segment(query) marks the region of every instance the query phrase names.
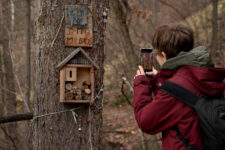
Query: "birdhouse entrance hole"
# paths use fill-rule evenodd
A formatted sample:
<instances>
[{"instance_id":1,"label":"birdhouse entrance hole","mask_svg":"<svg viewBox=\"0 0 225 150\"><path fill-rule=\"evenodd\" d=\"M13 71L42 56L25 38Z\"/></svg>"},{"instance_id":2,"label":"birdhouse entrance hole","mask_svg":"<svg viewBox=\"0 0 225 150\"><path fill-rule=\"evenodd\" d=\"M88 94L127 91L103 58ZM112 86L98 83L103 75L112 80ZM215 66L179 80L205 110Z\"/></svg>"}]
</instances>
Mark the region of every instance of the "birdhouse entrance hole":
<instances>
[{"instance_id":1,"label":"birdhouse entrance hole","mask_svg":"<svg viewBox=\"0 0 225 150\"><path fill-rule=\"evenodd\" d=\"M70 71L70 79L72 76L72 71Z\"/></svg>"}]
</instances>

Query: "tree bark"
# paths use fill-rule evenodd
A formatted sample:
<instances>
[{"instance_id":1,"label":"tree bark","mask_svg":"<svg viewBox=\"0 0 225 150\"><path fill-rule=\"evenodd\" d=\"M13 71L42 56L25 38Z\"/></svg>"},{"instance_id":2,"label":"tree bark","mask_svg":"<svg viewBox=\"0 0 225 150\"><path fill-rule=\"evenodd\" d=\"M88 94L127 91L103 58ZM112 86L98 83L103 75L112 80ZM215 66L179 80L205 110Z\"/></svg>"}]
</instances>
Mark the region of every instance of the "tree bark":
<instances>
[{"instance_id":1,"label":"tree bark","mask_svg":"<svg viewBox=\"0 0 225 150\"><path fill-rule=\"evenodd\" d=\"M4 88L8 90L8 91L5 90L5 95L6 111L7 115L14 114L16 114L16 95L14 94L15 92L15 86L14 81L15 83L13 71L13 66L12 62L10 42L14 42L9 40L11 40L11 35L10 37L11 31L11 29L10 29L12 21L11 10L11 5L9 0L3 0L2 3L4 7L3 8L3 31L2 35L5 35L1 38L3 38L3 52L5 75L5 86ZM16 123L14 123L7 126L7 130L8 134L10 137L14 142L15 143L19 144L17 137L17 127ZM7 92L10 91L13 91L11 92ZM15 147L16 148L19 146Z\"/></svg>"},{"instance_id":2,"label":"tree bark","mask_svg":"<svg viewBox=\"0 0 225 150\"><path fill-rule=\"evenodd\" d=\"M66 112L39 118L34 120L33 141L33 150L40 150L46 149L53 150L75 150L86 150L91 148L94 150L100 149L101 143L100 137L102 126L102 92L92 105L76 104L65 104L59 102L59 70L56 69L57 64L70 54L76 47L65 47L64 36L64 23L56 40L53 47L51 48L52 37L56 34L57 29L64 11L65 5L73 5L78 3L83 4L92 3L93 27L93 48L83 48L100 67L100 69L95 71L95 97L102 87L103 81L104 42L103 29L99 23L103 22L102 16L104 7L108 4L108 0L98 0L94 1L88 0L77 1L73 0L37 0L35 5L37 6L38 16L36 23L36 44L35 85L34 116L42 115L47 113L60 111L82 106L80 109L75 110L77 117L77 125L75 122L71 112ZM99 21L95 20L98 18Z\"/></svg>"}]
</instances>

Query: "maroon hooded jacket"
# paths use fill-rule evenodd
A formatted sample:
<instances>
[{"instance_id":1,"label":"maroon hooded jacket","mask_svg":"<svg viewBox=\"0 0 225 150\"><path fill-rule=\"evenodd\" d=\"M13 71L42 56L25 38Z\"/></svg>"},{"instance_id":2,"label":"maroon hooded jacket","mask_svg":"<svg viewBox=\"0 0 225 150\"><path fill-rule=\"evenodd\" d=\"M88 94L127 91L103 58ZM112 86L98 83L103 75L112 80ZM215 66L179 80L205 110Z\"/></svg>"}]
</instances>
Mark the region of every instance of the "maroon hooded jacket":
<instances>
[{"instance_id":1,"label":"maroon hooded jacket","mask_svg":"<svg viewBox=\"0 0 225 150\"><path fill-rule=\"evenodd\" d=\"M150 134L154 134L162 132L162 140L163 150L186 150L186 148L182 142L176 134L176 130L172 129L177 124L180 131L184 138L189 140L189 145L199 148L203 147L202 139L198 122L198 118L194 110L189 106L185 104L164 92L158 89L164 82L168 80L178 84L190 90L200 96L207 95L213 95L222 94L225 89L225 83L223 82L225 75L225 68L204 68L188 66L184 66L179 68L176 72L171 70L161 70L156 76L151 79L143 75L137 76L134 81L134 102L133 100L135 118L139 126L143 132ZM152 93L156 96L152 99Z\"/></svg>"}]
</instances>

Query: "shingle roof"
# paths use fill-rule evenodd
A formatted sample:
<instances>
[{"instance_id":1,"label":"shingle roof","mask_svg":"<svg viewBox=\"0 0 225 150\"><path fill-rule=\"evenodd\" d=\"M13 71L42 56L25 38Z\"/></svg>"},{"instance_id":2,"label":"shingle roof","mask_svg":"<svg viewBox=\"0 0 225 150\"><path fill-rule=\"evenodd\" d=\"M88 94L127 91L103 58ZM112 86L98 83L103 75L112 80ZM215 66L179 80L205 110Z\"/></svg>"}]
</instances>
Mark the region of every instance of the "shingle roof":
<instances>
[{"instance_id":1,"label":"shingle roof","mask_svg":"<svg viewBox=\"0 0 225 150\"><path fill-rule=\"evenodd\" d=\"M58 67L56 68L60 69L65 65L75 56L80 52L91 62L96 69L99 69L99 67L89 56L80 46L79 48L78 48L75 50L68 56L56 66Z\"/></svg>"}]
</instances>

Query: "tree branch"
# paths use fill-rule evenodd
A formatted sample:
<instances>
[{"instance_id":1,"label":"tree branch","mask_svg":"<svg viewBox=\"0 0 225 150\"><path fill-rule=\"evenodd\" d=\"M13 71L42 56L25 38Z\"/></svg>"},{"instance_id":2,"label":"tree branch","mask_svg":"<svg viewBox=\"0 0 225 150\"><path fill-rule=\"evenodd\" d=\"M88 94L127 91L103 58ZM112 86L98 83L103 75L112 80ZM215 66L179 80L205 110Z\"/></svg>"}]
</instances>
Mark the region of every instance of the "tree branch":
<instances>
[{"instance_id":1,"label":"tree branch","mask_svg":"<svg viewBox=\"0 0 225 150\"><path fill-rule=\"evenodd\" d=\"M21 114L17 114L13 115L5 116L0 117L0 124L12 122L20 121L27 120L31 120L33 117L33 113L25 113Z\"/></svg>"},{"instance_id":2,"label":"tree branch","mask_svg":"<svg viewBox=\"0 0 225 150\"><path fill-rule=\"evenodd\" d=\"M7 130L3 127L1 127L2 130L7 138L11 141L13 146L12 147L16 150L17 150L17 148L14 140L9 134Z\"/></svg>"},{"instance_id":3,"label":"tree branch","mask_svg":"<svg viewBox=\"0 0 225 150\"><path fill-rule=\"evenodd\" d=\"M131 102L129 97L127 95L124 90L124 84L126 84L129 88L130 91L133 95L133 88L129 82L126 78L125 76L122 77L122 81L121 92L122 94L125 98L128 103L128 104L132 106L132 102Z\"/></svg>"},{"instance_id":4,"label":"tree branch","mask_svg":"<svg viewBox=\"0 0 225 150\"><path fill-rule=\"evenodd\" d=\"M175 11L184 22L185 22L190 28L191 26L187 20L186 21L186 16L184 16L182 12L174 6L171 4L170 4L167 2L163 0L158 0L159 2L168 7Z\"/></svg>"}]
</instances>

